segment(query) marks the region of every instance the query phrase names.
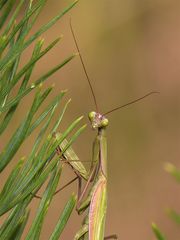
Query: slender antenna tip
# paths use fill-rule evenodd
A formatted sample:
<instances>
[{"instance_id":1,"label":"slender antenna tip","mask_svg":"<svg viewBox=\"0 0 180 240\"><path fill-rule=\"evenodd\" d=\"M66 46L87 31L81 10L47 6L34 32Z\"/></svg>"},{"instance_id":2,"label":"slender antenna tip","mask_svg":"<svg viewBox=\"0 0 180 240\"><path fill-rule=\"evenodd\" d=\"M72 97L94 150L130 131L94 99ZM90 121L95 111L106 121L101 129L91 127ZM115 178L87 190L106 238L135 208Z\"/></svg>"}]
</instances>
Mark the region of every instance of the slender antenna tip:
<instances>
[{"instance_id":1,"label":"slender antenna tip","mask_svg":"<svg viewBox=\"0 0 180 240\"><path fill-rule=\"evenodd\" d=\"M149 94L160 94L160 92L158 91L153 91Z\"/></svg>"},{"instance_id":2,"label":"slender antenna tip","mask_svg":"<svg viewBox=\"0 0 180 240\"><path fill-rule=\"evenodd\" d=\"M60 39L64 37L64 35L62 33L60 36Z\"/></svg>"}]
</instances>

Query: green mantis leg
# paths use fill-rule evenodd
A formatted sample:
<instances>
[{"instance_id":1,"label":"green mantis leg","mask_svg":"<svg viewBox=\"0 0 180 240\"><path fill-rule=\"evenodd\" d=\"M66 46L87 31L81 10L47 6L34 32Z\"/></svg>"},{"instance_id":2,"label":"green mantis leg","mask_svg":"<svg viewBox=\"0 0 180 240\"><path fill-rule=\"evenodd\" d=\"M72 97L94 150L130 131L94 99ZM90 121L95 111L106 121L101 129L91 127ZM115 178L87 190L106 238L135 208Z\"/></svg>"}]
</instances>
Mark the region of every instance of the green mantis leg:
<instances>
[{"instance_id":1,"label":"green mantis leg","mask_svg":"<svg viewBox=\"0 0 180 240\"><path fill-rule=\"evenodd\" d=\"M88 233L87 235L88 231L88 216L86 216L82 224L82 225L81 229L77 232L74 238L74 240L88 240Z\"/></svg>"}]
</instances>

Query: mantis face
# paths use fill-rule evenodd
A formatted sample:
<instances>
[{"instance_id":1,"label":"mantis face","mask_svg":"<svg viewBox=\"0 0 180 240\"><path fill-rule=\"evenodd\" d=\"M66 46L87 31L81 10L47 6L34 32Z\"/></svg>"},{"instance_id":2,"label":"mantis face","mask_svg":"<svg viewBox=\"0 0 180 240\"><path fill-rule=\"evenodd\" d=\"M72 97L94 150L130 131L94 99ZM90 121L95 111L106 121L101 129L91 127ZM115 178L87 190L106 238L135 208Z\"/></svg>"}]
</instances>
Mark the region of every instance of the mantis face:
<instances>
[{"instance_id":1,"label":"mantis face","mask_svg":"<svg viewBox=\"0 0 180 240\"><path fill-rule=\"evenodd\" d=\"M91 123L93 129L97 129L104 128L107 126L108 126L108 122L109 122L107 118L103 115L99 113L93 111L89 113L88 116Z\"/></svg>"}]
</instances>

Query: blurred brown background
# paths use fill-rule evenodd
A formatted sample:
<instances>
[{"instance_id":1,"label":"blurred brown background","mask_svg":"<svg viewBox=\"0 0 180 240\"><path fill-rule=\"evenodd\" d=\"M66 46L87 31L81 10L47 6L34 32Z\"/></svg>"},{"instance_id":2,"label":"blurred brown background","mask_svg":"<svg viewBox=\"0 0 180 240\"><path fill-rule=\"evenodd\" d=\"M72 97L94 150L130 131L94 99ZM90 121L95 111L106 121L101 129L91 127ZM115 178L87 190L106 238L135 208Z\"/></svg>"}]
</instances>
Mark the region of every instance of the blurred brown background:
<instances>
[{"instance_id":1,"label":"blurred brown background","mask_svg":"<svg viewBox=\"0 0 180 240\"><path fill-rule=\"evenodd\" d=\"M180 4L178 0L111 0L87 1L80 1L76 7L48 32L44 36L46 44L63 33L64 37L58 46L40 62L34 74L34 79L62 60L76 50L69 26L69 17L72 16L72 22L87 70L90 76L100 108L103 112L141 96L153 90L160 91L160 95L154 95L136 104L109 115L108 140L108 190L109 195L106 234L117 233L120 239L127 240L155 240L150 225L152 221L156 222L160 228L170 240L180 240L180 228L168 218L165 212L166 208L171 207L180 211L180 189L176 182L164 171L163 166L165 162L172 162L179 167L180 143L180 99L179 95L180 87ZM63 89L69 89L65 99L72 98L72 102L64 118L60 131L64 130L75 117L82 115L86 116L94 107L90 90L78 56L73 61L50 79L47 85L55 84L54 95ZM76 191L75 184L62 193L55 197L44 225L42 239L47 240L58 218L59 214L72 191ZM95 133L89 126L74 145L74 149L82 161L91 159L91 148ZM42 13L34 30L49 20L71 1L63 1L51 0ZM80 228L81 220L74 212L61 238L71 240L76 232ZM32 94L25 98L25 102L20 105L17 113L13 120L13 128L8 130L4 136L3 142L8 139L11 133L22 117L31 101ZM23 155L28 155L37 133L35 133L17 153L17 159ZM73 176L68 168L66 172L62 177L64 183ZM38 204L38 200L34 200L32 207L32 217L35 213L35 209ZM31 50L30 48L24 55L25 62ZM4 175L13 167L12 162ZM88 122L86 117L83 122ZM3 182L5 177L1 176Z\"/></svg>"}]
</instances>

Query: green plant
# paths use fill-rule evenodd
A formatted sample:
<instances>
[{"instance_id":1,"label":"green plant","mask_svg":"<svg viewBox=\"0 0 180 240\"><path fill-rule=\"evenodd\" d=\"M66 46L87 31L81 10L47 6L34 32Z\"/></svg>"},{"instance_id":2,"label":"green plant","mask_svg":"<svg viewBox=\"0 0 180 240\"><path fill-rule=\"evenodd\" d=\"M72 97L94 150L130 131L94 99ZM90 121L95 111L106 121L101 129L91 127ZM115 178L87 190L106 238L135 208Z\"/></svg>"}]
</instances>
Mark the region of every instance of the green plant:
<instances>
[{"instance_id":1,"label":"green plant","mask_svg":"<svg viewBox=\"0 0 180 240\"><path fill-rule=\"evenodd\" d=\"M180 183L180 170L178 169L177 168L177 167L170 163L166 163L165 166L165 170L175 179L177 183ZM167 212L170 217L175 223L179 225L180 223L180 214L178 213L177 212L177 211L172 209L168 209Z\"/></svg>"},{"instance_id":2,"label":"green plant","mask_svg":"<svg viewBox=\"0 0 180 240\"><path fill-rule=\"evenodd\" d=\"M22 120L20 124L9 140L0 154L0 174L14 158L19 148L23 146L24 142L41 123L42 125L29 156L25 158L20 159L8 177L6 182L0 194L0 217L7 213L7 217L1 226L0 231L0 239L21 239L25 227L29 217L29 206L34 196L48 178L48 184L44 192L37 211L35 218L25 239L39 239L43 222L61 176L62 166L59 161L59 156L55 156L55 151L58 145L77 127L81 120L81 117L77 119L58 137L54 137L53 134L58 128L69 102L65 105L54 124L50 129L50 125L57 109L66 91L61 91L43 110L42 103L47 99L53 88L49 87L43 90L43 82L47 80L53 74L74 58L76 54L73 54L38 78L32 84L30 82L33 71L38 61L56 45L61 39L61 37L56 39L45 48L43 49L44 40L38 38L61 18L65 14L78 2L77 0L72 3L49 22L43 26L35 33L30 35L33 26L47 1L45 0L38 0L37 2L20 0L17 5L15 0L0 0L0 9L1 13L0 22L0 26L2 33L0 37L0 104L0 132L1 136L8 128L12 123L12 120L18 106L25 96L34 90L35 95L30 108ZM76 196L72 195L66 205L50 238L52 240L58 239L63 230L74 207L76 200ZM31 45L35 40L36 42L31 57L25 65L21 67L19 64L25 49ZM77 130L61 153L61 155L69 148L86 126L82 126ZM16 19L20 11L24 6L26 9L24 14L20 20L16 23ZM17 82L19 87L16 95L13 94L13 90L17 87Z\"/></svg>"},{"instance_id":3,"label":"green plant","mask_svg":"<svg viewBox=\"0 0 180 240\"><path fill-rule=\"evenodd\" d=\"M151 227L152 225L152 229L157 239L158 240L166 240L165 236L164 235L159 229L155 223L152 223Z\"/></svg>"},{"instance_id":4,"label":"green plant","mask_svg":"<svg viewBox=\"0 0 180 240\"><path fill-rule=\"evenodd\" d=\"M180 181L180 171L171 163L166 163L164 167L167 172L179 183ZM172 209L168 209L167 212L167 213L172 220L177 224L179 225L180 223L180 214L176 212L178 211ZM152 224L152 228L158 240L166 240L166 239L164 235L154 223Z\"/></svg>"}]
</instances>

